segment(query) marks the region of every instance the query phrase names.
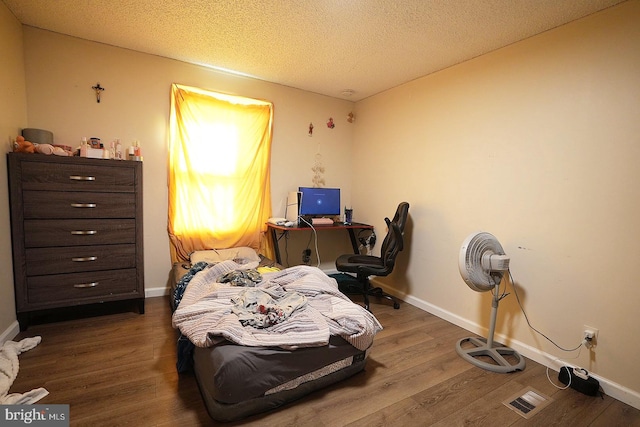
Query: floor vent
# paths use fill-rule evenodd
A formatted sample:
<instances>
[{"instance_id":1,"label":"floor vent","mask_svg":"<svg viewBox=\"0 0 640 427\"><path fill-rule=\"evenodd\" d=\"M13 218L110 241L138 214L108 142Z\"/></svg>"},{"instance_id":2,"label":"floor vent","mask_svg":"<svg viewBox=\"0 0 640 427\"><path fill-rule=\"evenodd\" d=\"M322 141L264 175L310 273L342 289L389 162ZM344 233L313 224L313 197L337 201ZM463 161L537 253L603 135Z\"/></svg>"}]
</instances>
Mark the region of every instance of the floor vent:
<instances>
[{"instance_id":1,"label":"floor vent","mask_svg":"<svg viewBox=\"0 0 640 427\"><path fill-rule=\"evenodd\" d=\"M502 402L505 405L527 419L532 417L554 400L531 387L528 387Z\"/></svg>"}]
</instances>

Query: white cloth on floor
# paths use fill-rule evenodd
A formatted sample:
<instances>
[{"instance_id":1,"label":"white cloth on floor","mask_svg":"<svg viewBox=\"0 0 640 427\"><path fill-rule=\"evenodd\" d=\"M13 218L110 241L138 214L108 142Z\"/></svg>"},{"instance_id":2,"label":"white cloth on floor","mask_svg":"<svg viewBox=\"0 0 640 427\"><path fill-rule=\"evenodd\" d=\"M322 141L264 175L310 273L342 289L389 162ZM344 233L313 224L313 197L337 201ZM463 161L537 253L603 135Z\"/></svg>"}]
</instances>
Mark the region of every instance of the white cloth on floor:
<instances>
[{"instance_id":1,"label":"white cloth on floor","mask_svg":"<svg viewBox=\"0 0 640 427\"><path fill-rule=\"evenodd\" d=\"M19 342L11 341L7 341L0 349L0 404L33 404L50 393L44 388L38 388L26 393L14 393L8 394L9 390L17 376L19 368L18 355L35 347L42 341L40 336L25 338Z\"/></svg>"}]
</instances>

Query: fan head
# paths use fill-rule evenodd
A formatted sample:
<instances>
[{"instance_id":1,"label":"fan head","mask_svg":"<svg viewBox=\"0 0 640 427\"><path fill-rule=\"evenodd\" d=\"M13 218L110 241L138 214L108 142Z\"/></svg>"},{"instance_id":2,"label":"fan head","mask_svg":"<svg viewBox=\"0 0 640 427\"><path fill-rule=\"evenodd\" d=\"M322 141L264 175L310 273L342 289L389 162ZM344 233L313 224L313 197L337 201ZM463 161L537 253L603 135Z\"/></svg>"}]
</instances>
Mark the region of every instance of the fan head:
<instances>
[{"instance_id":1,"label":"fan head","mask_svg":"<svg viewBox=\"0 0 640 427\"><path fill-rule=\"evenodd\" d=\"M482 292L487 291L492 289L501 282L504 272L508 270L509 266L509 258L498 241L492 234L485 232L476 232L468 236L463 243L461 248L459 260L459 268L462 277L469 287L476 291Z\"/></svg>"}]
</instances>

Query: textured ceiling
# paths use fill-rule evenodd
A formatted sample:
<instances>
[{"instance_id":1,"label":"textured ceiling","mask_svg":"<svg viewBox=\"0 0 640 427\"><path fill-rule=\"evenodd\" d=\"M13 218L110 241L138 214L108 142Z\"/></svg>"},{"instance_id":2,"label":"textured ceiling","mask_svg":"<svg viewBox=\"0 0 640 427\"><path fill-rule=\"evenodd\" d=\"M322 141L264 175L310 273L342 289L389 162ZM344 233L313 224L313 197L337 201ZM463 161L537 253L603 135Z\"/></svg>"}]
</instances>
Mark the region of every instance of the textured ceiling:
<instances>
[{"instance_id":1,"label":"textured ceiling","mask_svg":"<svg viewBox=\"0 0 640 427\"><path fill-rule=\"evenodd\" d=\"M23 24L85 39L179 60L238 72L260 79L334 97L357 101L390 88L505 46L622 2L617 0L246 0L2 0L17 18Z\"/></svg>"}]
</instances>

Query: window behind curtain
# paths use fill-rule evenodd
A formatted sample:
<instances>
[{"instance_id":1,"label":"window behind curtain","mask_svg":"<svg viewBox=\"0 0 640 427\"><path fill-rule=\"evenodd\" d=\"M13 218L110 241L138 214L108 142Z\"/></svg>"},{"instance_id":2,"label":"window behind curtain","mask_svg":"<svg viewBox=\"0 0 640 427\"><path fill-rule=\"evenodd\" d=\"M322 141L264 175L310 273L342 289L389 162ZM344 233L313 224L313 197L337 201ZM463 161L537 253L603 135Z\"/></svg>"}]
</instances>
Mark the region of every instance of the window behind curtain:
<instances>
[{"instance_id":1,"label":"window behind curtain","mask_svg":"<svg viewBox=\"0 0 640 427\"><path fill-rule=\"evenodd\" d=\"M186 261L193 250L227 248L247 245L259 251L263 245L266 220L271 216L270 173L270 153L272 133L273 105L268 102L217 93L181 85L172 84L171 96L169 158L169 211L168 228L171 245L172 262Z\"/></svg>"}]
</instances>

